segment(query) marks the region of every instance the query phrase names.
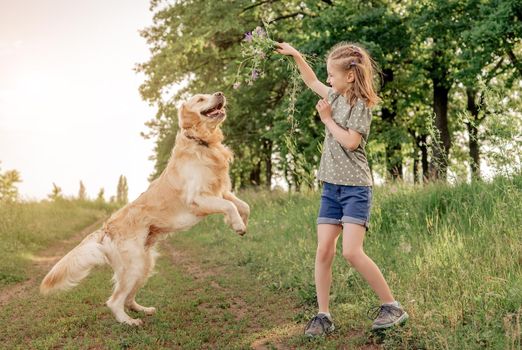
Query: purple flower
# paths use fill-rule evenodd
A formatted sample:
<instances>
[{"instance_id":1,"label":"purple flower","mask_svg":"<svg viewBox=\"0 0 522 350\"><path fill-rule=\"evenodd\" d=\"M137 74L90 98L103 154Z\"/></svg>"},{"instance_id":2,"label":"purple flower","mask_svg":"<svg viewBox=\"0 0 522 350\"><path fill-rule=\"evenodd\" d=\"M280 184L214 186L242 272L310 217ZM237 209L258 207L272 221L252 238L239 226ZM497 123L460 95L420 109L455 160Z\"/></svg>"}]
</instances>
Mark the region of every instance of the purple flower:
<instances>
[{"instance_id":1,"label":"purple flower","mask_svg":"<svg viewBox=\"0 0 522 350\"><path fill-rule=\"evenodd\" d=\"M233 88L236 89L238 89L241 85L241 83L239 82L237 82L233 84Z\"/></svg>"},{"instance_id":2,"label":"purple flower","mask_svg":"<svg viewBox=\"0 0 522 350\"><path fill-rule=\"evenodd\" d=\"M257 35L262 36L266 36L266 33L263 28L262 28L258 26L258 27L255 28L255 31Z\"/></svg>"},{"instance_id":3,"label":"purple flower","mask_svg":"<svg viewBox=\"0 0 522 350\"><path fill-rule=\"evenodd\" d=\"M252 33L251 32L247 32L246 34L245 32L245 36L244 41L251 42L253 39Z\"/></svg>"},{"instance_id":4,"label":"purple flower","mask_svg":"<svg viewBox=\"0 0 522 350\"><path fill-rule=\"evenodd\" d=\"M251 76L252 80L256 80L259 76L259 74L257 70L255 68L252 72Z\"/></svg>"}]
</instances>

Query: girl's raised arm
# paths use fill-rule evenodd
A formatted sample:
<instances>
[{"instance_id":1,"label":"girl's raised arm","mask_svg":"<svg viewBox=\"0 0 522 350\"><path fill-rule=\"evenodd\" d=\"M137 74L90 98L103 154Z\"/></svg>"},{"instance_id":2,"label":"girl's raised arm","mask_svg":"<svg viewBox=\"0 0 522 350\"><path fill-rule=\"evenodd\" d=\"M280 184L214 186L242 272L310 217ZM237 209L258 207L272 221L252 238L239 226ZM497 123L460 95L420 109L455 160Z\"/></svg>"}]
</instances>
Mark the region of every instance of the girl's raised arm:
<instances>
[{"instance_id":1,"label":"girl's raised arm","mask_svg":"<svg viewBox=\"0 0 522 350\"><path fill-rule=\"evenodd\" d=\"M306 62L302 56L297 50L287 43L277 43L278 47L276 50L279 54L290 55L294 57L302 78L306 85L316 93L323 98L327 98L329 88L318 80L314 72Z\"/></svg>"}]
</instances>

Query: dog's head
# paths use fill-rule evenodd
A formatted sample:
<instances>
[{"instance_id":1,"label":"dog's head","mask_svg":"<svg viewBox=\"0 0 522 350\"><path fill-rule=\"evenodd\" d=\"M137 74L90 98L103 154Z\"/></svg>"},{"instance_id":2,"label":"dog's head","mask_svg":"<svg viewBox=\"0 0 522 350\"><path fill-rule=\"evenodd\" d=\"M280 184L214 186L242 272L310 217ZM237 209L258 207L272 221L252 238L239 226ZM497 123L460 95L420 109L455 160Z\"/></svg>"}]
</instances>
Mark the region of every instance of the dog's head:
<instances>
[{"instance_id":1,"label":"dog's head","mask_svg":"<svg viewBox=\"0 0 522 350\"><path fill-rule=\"evenodd\" d=\"M225 108L226 104L226 98L220 91L213 94L198 94L193 96L180 106L178 118L180 128L185 129L202 127L206 129L213 129L222 123L226 118L226 112Z\"/></svg>"}]
</instances>

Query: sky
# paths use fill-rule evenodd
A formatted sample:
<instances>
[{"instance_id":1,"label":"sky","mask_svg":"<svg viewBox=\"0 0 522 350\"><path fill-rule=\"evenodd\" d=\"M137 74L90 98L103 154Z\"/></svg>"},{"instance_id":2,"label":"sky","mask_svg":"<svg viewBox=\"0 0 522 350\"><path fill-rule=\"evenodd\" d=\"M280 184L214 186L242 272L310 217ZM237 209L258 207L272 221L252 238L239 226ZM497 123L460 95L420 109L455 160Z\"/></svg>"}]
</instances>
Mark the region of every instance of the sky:
<instances>
[{"instance_id":1,"label":"sky","mask_svg":"<svg viewBox=\"0 0 522 350\"><path fill-rule=\"evenodd\" d=\"M135 198L148 187L147 177L153 172L153 161L148 159L153 153L153 141L144 139L139 132L148 131L144 123L154 117L156 109L141 99L138 89L146 77L134 71L135 64L147 61L150 55L146 42L138 32L153 23L148 0L100 0L78 1L56 0L0 0L0 171L15 169L21 173L22 182L17 186L22 199L35 200L46 198L55 183L62 188L64 196L78 195L80 179L84 183L88 196L94 198L100 189L104 187L106 199L115 194L119 175L126 176L129 188L129 201Z\"/></svg>"}]
</instances>

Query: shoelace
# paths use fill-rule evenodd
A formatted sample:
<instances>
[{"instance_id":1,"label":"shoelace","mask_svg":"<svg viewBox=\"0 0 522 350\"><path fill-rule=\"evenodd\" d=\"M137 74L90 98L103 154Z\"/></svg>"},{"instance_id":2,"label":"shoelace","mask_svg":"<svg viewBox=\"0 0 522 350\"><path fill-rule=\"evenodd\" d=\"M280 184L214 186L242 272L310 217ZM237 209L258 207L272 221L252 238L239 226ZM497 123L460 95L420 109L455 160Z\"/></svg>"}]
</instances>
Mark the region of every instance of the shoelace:
<instances>
[{"instance_id":1,"label":"shoelace","mask_svg":"<svg viewBox=\"0 0 522 350\"><path fill-rule=\"evenodd\" d=\"M309 329L310 326L314 327L315 326L316 326L318 322L321 325L323 332L326 332L326 328L324 319L328 318L325 316L315 316L309 321L305 329Z\"/></svg>"},{"instance_id":2,"label":"shoelace","mask_svg":"<svg viewBox=\"0 0 522 350\"><path fill-rule=\"evenodd\" d=\"M401 315L401 310L396 307L392 305L382 305L372 308L370 308L367 312L367 316L370 320L374 320L382 314L380 313L386 312L398 317Z\"/></svg>"}]
</instances>

